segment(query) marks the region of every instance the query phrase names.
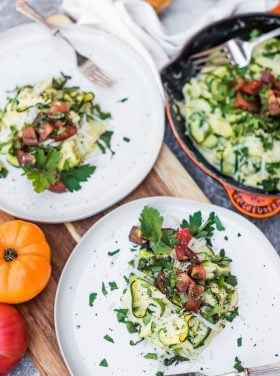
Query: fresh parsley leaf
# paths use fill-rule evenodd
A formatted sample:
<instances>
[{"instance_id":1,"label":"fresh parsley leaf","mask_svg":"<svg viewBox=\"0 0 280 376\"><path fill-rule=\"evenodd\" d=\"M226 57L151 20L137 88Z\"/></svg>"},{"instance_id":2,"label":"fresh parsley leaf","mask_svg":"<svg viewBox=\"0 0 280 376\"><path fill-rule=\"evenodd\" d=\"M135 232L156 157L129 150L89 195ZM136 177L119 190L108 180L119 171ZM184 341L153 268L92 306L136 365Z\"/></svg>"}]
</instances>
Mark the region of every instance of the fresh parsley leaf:
<instances>
[{"instance_id":1,"label":"fresh parsley leaf","mask_svg":"<svg viewBox=\"0 0 280 376\"><path fill-rule=\"evenodd\" d=\"M118 289L118 287L116 283L117 282L111 281L113 282L109 282L109 284L111 291Z\"/></svg>"},{"instance_id":2,"label":"fresh parsley leaf","mask_svg":"<svg viewBox=\"0 0 280 376\"><path fill-rule=\"evenodd\" d=\"M140 219L141 229L142 234L145 239L152 241L155 243L159 241L163 232L161 230L163 222L163 218L160 214L159 211L151 207L145 206L140 215Z\"/></svg>"},{"instance_id":3,"label":"fresh parsley leaf","mask_svg":"<svg viewBox=\"0 0 280 376\"><path fill-rule=\"evenodd\" d=\"M237 339L237 343L238 347L241 347L242 345L242 337L240 337Z\"/></svg>"},{"instance_id":4,"label":"fresh parsley leaf","mask_svg":"<svg viewBox=\"0 0 280 376\"><path fill-rule=\"evenodd\" d=\"M236 372L241 372L245 370L244 365L243 367L242 362L237 358L239 357L235 357L235 363L233 367L238 371Z\"/></svg>"},{"instance_id":5,"label":"fresh parsley leaf","mask_svg":"<svg viewBox=\"0 0 280 376\"><path fill-rule=\"evenodd\" d=\"M97 293L90 293L89 298L89 306L92 307L93 307L93 304L95 300L97 297Z\"/></svg>"},{"instance_id":6,"label":"fresh parsley leaf","mask_svg":"<svg viewBox=\"0 0 280 376\"><path fill-rule=\"evenodd\" d=\"M108 293L108 292L105 286L104 282L102 282L102 292L105 297Z\"/></svg>"},{"instance_id":7,"label":"fresh parsley leaf","mask_svg":"<svg viewBox=\"0 0 280 376\"><path fill-rule=\"evenodd\" d=\"M157 354L155 353L148 353L143 357L146 359L157 360L158 358Z\"/></svg>"},{"instance_id":8,"label":"fresh parsley leaf","mask_svg":"<svg viewBox=\"0 0 280 376\"><path fill-rule=\"evenodd\" d=\"M113 338L108 335L105 335L103 338L107 341L113 343L114 343L114 342Z\"/></svg>"},{"instance_id":9,"label":"fresh parsley leaf","mask_svg":"<svg viewBox=\"0 0 280 376\"><path fill-rule=\"evenodd\" d=\"M103 112L101 109L100 105L99 104L95 104L94 106L94 110L95 109L97 113L100 118L100 119L104 120L112 117L111 114L112 113L107 112Z\"/></svg>"},{"instance_id":10,"label":"fresh parsley leaf","mask_svg":"<svg viewBox=\"0 0 280 376\"><path fill-rule=\"evenodd\" d=\"M8 171L0 161L0 178L6 178L8 174Z\"/></svg>"},{"instance_id":11,"label":"fresh parsley leaf","mask_svg":"<svg viewBox=\"0 0 280 376\"><path fill-rule=\"evenodd\" d=\"M117 318L118 322L122 323L126 323L127 321L127 319L128 309L116 309L114 310L117 314Z\"/></svg>"},{"instance_id":12,"label":"fresh parsley leaf","mask_svg":"<svg viewBox=\"0 0 280 376\"><path fill-rule=\"evenodd\" d=\"M97 140L97 144L100 149L102 153L105 153L107 148L110 150L112 155L113 155L116 153L112 150L111 145L111 140L113 135L113 131L105 131L100 137L98 141Z\"/></svg>"},{"instance_id":13,"label":"fresh parsley leaf","mask_svg":"<svg viewBox=\"0 0 280 376\"><path fill-rule=\"evenodd\" d=\"M38 169L30 165L27 164L22 167L27 178L32 181L33 189L34 187L35 192L40 193L47 189L56 182L57 178L54 174L47 171Z\"/></svg>"},{"instance_id":14,"label":"fresh parsley leaf","mask_svg":"<svg viewBox=\"0 0 280 376\"><path fill-rule=\"evenodd\" d=\"M60 160L60 151L54 148L50 149L37 148L34 154L36 161L35 167L39 169L48 170L54 170L57 168L59 160Z\"/></svg>"},{"instance_id":15,"label":"fresh parsley leaf","mask_svg":"<svg viewBox=\"0 0 280 376\"><path fill-rule=\"evenodd\" d=\"M107 255L112 256L120 252L120 249L117 249L117 250L110 252L107 253L109 254Z\"/></svg>"},{"instance_id":16,"label":"fresh parsley leaf","mask_svg":"<svg viewBox=\"0 0 280 376\"><path fill-rule=\"evenodd\" d=\"M67 170L63 170L60 174L60 178L63 183L67 189L71 192L76 191L81 189L81 187L80 183L83 182L87 181L89 177L93 174L96 168L95 166L85 165L81 165L83 166L78 166Z\"/></svg>"},{"instance_id":17,"label":"fresh parsley leaf","mask_svg":"<svg viewBox=\"0 0 280 376\"><path fill-rule=\"evenodd\" d=\"M99 364L99 366L106 367L108 367L108 363L106 359L104 358Z\"/></svg>"},{"instance_id":18,"label":"fresh parsley leaf","mask_svg":"<svg viewBox=\"0 0 280 376\"><path fill-rule=\"evenodd\" d=\"M201 211L197 212L192 215L190 215L188 220L184 219L181 224L181 228L188 228L190 232L194 237L199 238L212 237L215 228L215 226L218 231L222 231L225 229L222 224L218 216L213 212L211 212L207 220L203 223L202 220L202 216Z\"/></svg>"},{"instance_id":19,"label":"fresh parsley leaf","mask_svg":"<svg viewBox=\"0 0 280 376\"><path fill-rule=\"evenodd\" d=\"M126 325L128 332L132 334L133 333L138 333L139 331L139 324L134 323L130 321L128 321L127 320Z\"/></svg>"},{"instance_id":20,"label":"fresh parsley leaf","mask_svg":"<svg viewBox=\"0 0 280 376\"><path fill-rule=\"evenodd\" d=\"M237 286L238 283L237 280L236 276L230 274L225 278L225 282L229 284L234 287Z\"/></svg>"}]
</instances>

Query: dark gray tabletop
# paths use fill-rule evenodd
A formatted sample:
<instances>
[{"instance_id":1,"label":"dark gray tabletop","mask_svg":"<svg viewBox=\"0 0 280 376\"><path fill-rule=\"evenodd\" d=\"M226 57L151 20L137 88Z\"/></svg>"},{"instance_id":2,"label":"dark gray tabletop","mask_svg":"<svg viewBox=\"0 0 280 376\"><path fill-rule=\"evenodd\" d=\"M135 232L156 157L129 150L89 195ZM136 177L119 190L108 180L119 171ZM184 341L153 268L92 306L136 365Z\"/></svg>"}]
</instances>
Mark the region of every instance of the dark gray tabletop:
<instances>
[{"instance_id":1,"label":"dark gray tabletop","mask_svg":"<svg viewBox=\"0 0 280 376\"><path fill-rule=\"evenodd\" d=\"M214 204L234 210L224 190L219 184L199 170L186 156L177 143L168 125L166 128L165 141L176 155L193 178L208 197L210 201ZM199 16L201 10L205 10L205 7L213 4L217 0L196 0L195 4L181 0L174 0L173 6L161 16L168 30L172 32L181 31L186 27L192 18ZM26 22L26 19L15 11L15 0L0 0L0 32L17 25ZM280 215L276 217L270 218L263 220L249 219L258 226L271 242L274 246L280 255ZM30 3L37 7L40 11L46 15L51 15L57 13L62 12L61 4L63 0L30 0ZM11 375L16 376L37 376L38 373L27 356L22 362Z\"/></svg>"}]
</instances>

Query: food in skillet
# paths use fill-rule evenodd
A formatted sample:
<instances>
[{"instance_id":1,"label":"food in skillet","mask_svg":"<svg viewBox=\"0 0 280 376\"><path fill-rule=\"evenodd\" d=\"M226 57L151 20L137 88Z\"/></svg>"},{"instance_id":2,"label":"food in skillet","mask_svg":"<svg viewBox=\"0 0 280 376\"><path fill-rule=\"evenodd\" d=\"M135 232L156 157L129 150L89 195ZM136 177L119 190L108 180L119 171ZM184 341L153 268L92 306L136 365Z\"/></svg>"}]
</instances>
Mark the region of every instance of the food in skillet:
<instances>
[{"instance_id":1,"label":"food in skillet","mask_svg":"<svg viewBox=\"0 0 280 376\"><path fill-rule=\"evenodd\" d=\"M231 321L238 315L238 295L236 290L237 280L231 273L230 260L225 254L225 250L220 250L219 254L215 254L211 241L215 228L220 231L225 230L215 212L211 213L204 223L201 212L197 212L182 221L180 228L167 228L163 226L164 219L157 210L151 207L144 207L139 219L141 225L132 227L130 234L130 240L138 245L136 260L129 263L133 268L128 281L128 286L122 298L123 310L127 316L127 325L130 332L137 332L142 340L147 338L154 346L155 352L148 358L162 360L167 365L188 360L199 353L225 326L226 320Z\"/></svg>"},{"instance_id":2,"label":"food in skillet","mask_svg":"<svg viewBox=\"0 0 280 376\"><path fill-rule=\"evenodd\" d=\"M6 161L12 166L21 168L25 176L32 181L35 192L42 192L47 189L56 192L75 191L81 188L80 183L88 180L95 170L95 166L84 163L86 158L98 145L104 154L110 146L110 140L113 132L108 130L107 120L111 115L102 111L99 105L95 102L93 93L81 91L78 87L69 87L65 85L71 77L63 75L49 80L42 81L33 86L29 85L16 88L5 107L0 113L0 153L6 156ZM7 177L8 171L1 161L0 177Z\"/></svg>"},{"instance_id":3,"label":"food in skillet","mask_svg":"<svg viewBox=\"0 0 280 376\"><path fill-rule=\"evenodd\" d=\"M250 65L244 68L230 65L224 65L210 72L203 71L196 77L185 84L183 91L185 100L183 107L183 113L186 119L186 132L191 138L198 149L208 162L225 175L230 176L238 182L248 186L261 189L266 192L275 192L280 190L280 39L272 39L255 49Z\"/></svg>"}]
</instances>

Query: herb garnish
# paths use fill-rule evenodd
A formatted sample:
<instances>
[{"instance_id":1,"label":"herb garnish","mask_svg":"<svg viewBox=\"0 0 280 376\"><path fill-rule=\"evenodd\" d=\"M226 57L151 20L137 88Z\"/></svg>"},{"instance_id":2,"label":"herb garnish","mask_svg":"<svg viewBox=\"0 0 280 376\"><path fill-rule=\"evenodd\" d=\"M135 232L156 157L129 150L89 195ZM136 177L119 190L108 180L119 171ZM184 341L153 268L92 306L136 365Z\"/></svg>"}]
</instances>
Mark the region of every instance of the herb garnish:
<instances>
[{"instance_id":1,"label":"herb garnish","mask_svg":"<svg viewBox=\"0 0 280 376\"><path fill-rule=\"evenodd\" d=\"M147 353L144 357L145 359L156 360L158 359L158 357L156 353Z\"/></svg>"},{"instance_id":2,"label":"herb garnish","mask_svg":"<svg viewBox=\"0 0 280 376\"><path fill-rule=\"evenodd\" d=\"M106 367L108 367L108 363L106 359L104 358L99 364L99 366Z\"/></svg>"},{"instance_id":3,"label":"herb garnish","mask_svg":"<svg viewBox=\"0 0 280 376\"><path fill-rule=\"evenodd\" d=\"M102 292L104 296L108 294L108 292L105 286L104 282L102 282Z\"/></svg>"},{"instance_id":4,"label":"herb garnish","mask_svg":"<svg viewBox=\"0 0 280 376\"><path fill-rule=\"evenodd\" d=\"M237 358L239 357L235 357L235 363L233 367L238 371L236 372L241 372L245 370L244 366L243 368L242 362Z\"/></svg>"},{"instance_id":5,"label":"herb garnish","mask_svg":"<svg viewBox=\"0 0 280 376\"><path fill-rule=\"evenodd\" d=\"M89 306L92 307L93 307L93 304L95 300L97 297L97 293L90 293L89 298Z\"/></svg>"},{"instance_id":6,"label":"herb garnish","mask_svg":"<svg viewBox=\"0 0 280 376\"><path fill-rule=\"evenodd\" d=\"M103 338L107 341L113 343L114 343L114 342L113 338L108 335L105 335Z\"/></svg>"},{"instance_id":7,"label":"herb garnish","mask_svg":"<svg viewBox=\"0 0 280 376\"><path fill-rule=\"evenodd\" d=\"M113 282L109 282L109 284L111 291L118 289L118 287L115 281L111 281Z\"/></svg>"},{"instance_id":8,"label":"herb garnish","mask_svg":"<svg viewBox=\"0 0 280 376\"><path fill-rule=\"evenodd\" d=\"M112 256L120 252L120 249L117 249L117 250L109 252L108 253L109 256Z\"/></svg>"},{"instance_id":9,"label":"herb garnish","mask_svg":"<svg viewBox=\"0 0 280 376\"><path fill-rule=\"evenodd\" d=\"M218 216L213 212L211 212L207 220L203 223L202 219L202 215L200 211L193 214L194 215L189 215L189 219L188 220L184 219L181 224L181 228L188 228L190 232L193 236L197 238L212 237L215 228L215 226L218 231L222 231L225 230Z\"/></svg>"},{"instance_id":10,"label":"herb garnish","mask_svg":"<svg viewBox=\"0 0 280 376\"><path fill-rule=\"evenodd\" d=\"M238 347L241 347L242 345L242 337L240 337L237 339L237 343Z\"/></svg>"}]
</instances>

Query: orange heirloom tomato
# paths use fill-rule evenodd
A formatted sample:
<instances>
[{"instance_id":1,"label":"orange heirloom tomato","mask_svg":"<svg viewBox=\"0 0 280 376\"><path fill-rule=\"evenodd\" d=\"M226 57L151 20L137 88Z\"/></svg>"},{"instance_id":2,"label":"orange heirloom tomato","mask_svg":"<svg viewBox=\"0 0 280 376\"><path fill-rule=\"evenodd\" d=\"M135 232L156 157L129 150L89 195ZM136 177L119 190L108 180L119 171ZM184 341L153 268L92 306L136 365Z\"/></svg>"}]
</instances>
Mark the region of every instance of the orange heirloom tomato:
<instances>
[{"instance_id":1,"label":"orange heirloom tomato","mask_svg":"<svg viewBox=\"0 0 280 376\"><path fill-rule=\"evenodd\" d=\"M21 303L29 300L36 296L44 289L48 282L51 274L51 264L50 266L51 253L50 248L43 233L39 227L31 223L18 220L0 224L0 302L14 304Z\"/></svg>"}]
</instances>

